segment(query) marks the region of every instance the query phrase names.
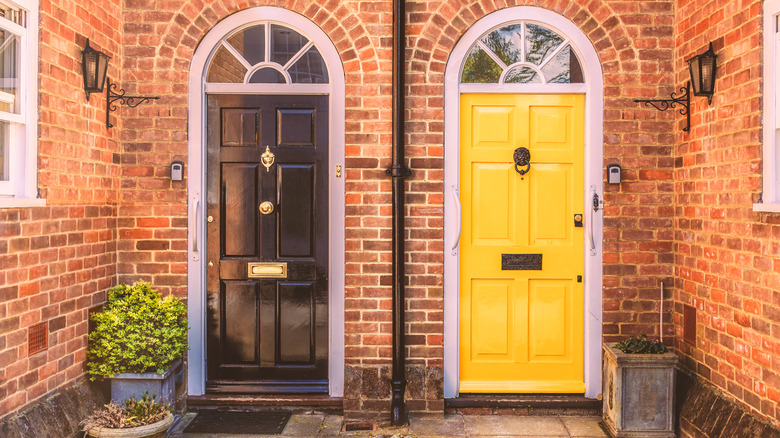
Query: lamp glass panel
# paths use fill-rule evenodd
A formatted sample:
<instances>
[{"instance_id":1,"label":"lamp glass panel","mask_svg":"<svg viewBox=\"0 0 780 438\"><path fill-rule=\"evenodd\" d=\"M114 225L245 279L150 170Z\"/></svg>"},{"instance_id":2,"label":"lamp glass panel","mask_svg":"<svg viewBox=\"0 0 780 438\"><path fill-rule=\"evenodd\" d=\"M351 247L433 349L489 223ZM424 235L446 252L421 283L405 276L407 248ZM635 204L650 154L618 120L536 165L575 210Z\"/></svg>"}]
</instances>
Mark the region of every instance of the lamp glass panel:
<instances>
[{"instance_id":1,"label":"lamp glass panel","mask_svg":"<svg viewBox=\"0 0 780 438\"><path fill-rule=\"evenodd\" d=\"M100 91L102 91L104 87L109 57L103 54L104 55L98 56L98 60L96 80L97 88Z\"/></svg>"},{"instance_id":2,"label":"lamp glass panel","mask_svg":"<svg viewBox=\"0 0 780 438\"><path fill-rule=\"evenodd\" d=\"M702 78L701 77L701 72L700 57L695 57L689 61L689 69L693 91L694 95L698 95L701 91Z\"/></svg>"},{"instance_id":3,"label":"lamp glass panel","mask_svg":"<svg viewBox=\"0 0 780 438\"><path fill-rule=\"evenodd\" d=\"M85 91L96 91L97 75L97 69L98 57L96 52L88 52L83 54L83 63L85 87Z\"/></svg>"},{"instance_id":4,"label":"lamp glass panel","mask_svg":"<svg viewBox=\"0 0 780 438\"><path fill-rule=\"evenodd\" d=\"M701 92L706 93L713 93L714 79L713 81L714 73L714 58L708 56L702 58L701 62L701 66L702 84Z\"/></svg>"}]
</instances>

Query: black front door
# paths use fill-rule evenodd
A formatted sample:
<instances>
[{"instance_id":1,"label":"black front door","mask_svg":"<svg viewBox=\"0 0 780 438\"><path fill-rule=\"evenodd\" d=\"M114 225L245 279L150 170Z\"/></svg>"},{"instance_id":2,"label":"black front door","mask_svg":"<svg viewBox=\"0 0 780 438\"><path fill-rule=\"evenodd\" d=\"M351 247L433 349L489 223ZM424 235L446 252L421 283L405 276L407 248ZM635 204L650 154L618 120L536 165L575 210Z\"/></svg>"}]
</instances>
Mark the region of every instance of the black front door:
<instances>
[{"instance_id":1,"label":"black front door","mask_svg":"<svg viewBox=\"0 0 780 438\"><path fill-rule=\"evenodd\" d=\"M207 351L207 392L328 392L328 310L328 96L209 95L207 127Z\"/></svg>"}]
</instances>

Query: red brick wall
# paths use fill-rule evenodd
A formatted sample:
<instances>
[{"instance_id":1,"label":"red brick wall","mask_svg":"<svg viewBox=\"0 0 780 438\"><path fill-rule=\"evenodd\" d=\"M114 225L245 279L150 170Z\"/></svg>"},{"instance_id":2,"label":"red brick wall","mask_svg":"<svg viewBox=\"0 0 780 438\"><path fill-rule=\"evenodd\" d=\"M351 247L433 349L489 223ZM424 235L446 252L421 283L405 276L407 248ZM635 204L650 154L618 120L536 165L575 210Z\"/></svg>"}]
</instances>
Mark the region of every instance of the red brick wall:
<instances>
[{"instance_id":1,"label":"red brick wall","mask_svg":"<svg viewBox=\"0 0 780 438\"><path fill-rule=\"evenodd\" d=\"M1 235L12 237L0 244L0 261L10 263L0 274L0 368L7 370L0 388L10 395L0 408L15 409L43 392L18 391L22 381L50 389L81 374L86 332L86 308L99 303L116 276L119 281L150 280L163 291L186 297L186 183L169 181L170 161L187 159L187 123L188 71L197 42L221 19L250 5L243 3L152 0L97 5L69 14L45 2L43 13L41 87L41 188L54 208L2 210ZM414 173L408 181L407 344L410 410L442 410L443 268L443 74L451 49L473 22L491 12L513 5L533 5L553 10L580 26L594 45L602 63L605 85L604 163L620 163L624 169L624 184L605 187L604 278L604 334L607 341L639 333L657 334L658 287L661 280L671 285L674 272L675 140L681 117L641 107L633 98L665 98L672 91L679 56L674 54L674 1L488 0L480 1L408 1L407 152ZM391 354L390 315L390 182L383 170L390 165L391 1L264 0L251 3L289 8L311 19L327 33L340 53L346 74L346 374L345 407L348 412L388 410ZM85 28L96 45L113 56L110 73L129 94L161 95L161 100L134 108L121 107L113 118L116 127L108 131L102 124L101 104L95 95L87 105L80 94L79 53ZM32 322L26 315L45 320L67 315L65 327L51 336L57 346L44 359L28 360L23 344L24 328ZM29 259L23 242L45 234L58 259ZM41 293L25 296L29 283L40 284ZM54 286L29 273L38 268ZM31 372L56 366L54 376ZM53 236L66 235L66 243L52 243ZM39 309L56 309L52 316ZM665 333L675 334L670 323Z\"/></svg>"},{"instance_id":2,"label":"red brick wall","mask_svg":"<svg viewBox=\"0 0 780 438\"><path fill-rule=\"evenodd\" d=\"M692 98L692 128L689 134L677 134L675 153L675 320L678 339L682 339L683 305L697 308L695 346L679 340L677 345L684 357L686 366L719 388L744 407L764 418L780 421L780 360L780 308L777 238L780 234L779 214L752 212L752 205L761 193L762 139L762 1L721 2L677 0L675 71L679 83L688 78L686 59L705 51L709 42L713 41L718 63L715 95L711 106L704 98Z\"/></svg>"},{"instance_id":3,"label":"red brick wall","mask_svg":"<svg viewBox=\"0 0 780 438\"><path fill-rule=\"evenodd\" d=\"M605 333L610 339L641 332L656 333L658 282L663 279L672 284L672 173L673 116L642 108L630 100L639 97L655 98L669 93L672 76L672 1L563 2L553 0L516 2L448 2L408 1L408 70L407 152L414 174L407 182L408 248L407 328L410 409L442 409L443 269L443 73L451 49L470 24L490 12L519 3L549 8L577 23L592 40L603 63L606 86L605 163L618 162L624 166L626 183L607 194L605 257ZM391 346L390 182L383 170L390 165L391 0L373 2L297 1L255 2L288 8L310 18L328 34L342 56L346 74L346 365L346 410L385 411L388 405ZM161 101L135 110L122 108L122 174L119 267L120 280L145 277L185 297L185 184L166 182L169 161L186 158L187 74L193 52L203 35L224 17L246 6L227 2L158 2L128 3L124 11L126 55L123 68L127 90L163 95Z\"/></svg>"},{"instance_id":4,"label":"red brick wall","mask_svg":"<svg viewBox=\"0 0 780 438\"><path fill-rule=\"evenodd\" d=\"M53 391L82 376L85 353L88 309L105 300L105 290L115 283L117 239L116 226L120 164L119 131L105 129L102 96L93 95L88 103L84 96L80 54L88 37L92 45L113 57L108 74L115 78L120 59L119 23L119 1L81 1L69 2L42 0L40 9L39 94L38 184L41 196L46 199L46 207L0 209L0 417L32 403L48 392ZM48 321L48 350L32 355L27 351L28 329L32 324Z\"/></svg>"}]
</instances>

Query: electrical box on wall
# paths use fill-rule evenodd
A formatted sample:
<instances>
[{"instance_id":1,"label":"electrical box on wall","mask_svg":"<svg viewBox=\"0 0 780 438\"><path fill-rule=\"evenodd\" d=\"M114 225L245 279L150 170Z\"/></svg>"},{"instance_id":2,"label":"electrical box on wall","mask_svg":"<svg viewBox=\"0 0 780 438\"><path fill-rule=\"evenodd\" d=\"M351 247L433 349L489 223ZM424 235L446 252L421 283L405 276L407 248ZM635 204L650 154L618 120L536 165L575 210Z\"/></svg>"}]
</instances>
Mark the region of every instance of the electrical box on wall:
<instances>
[{"instance_id":1,"label":"electrical box on wall","mask_svg":"<svg viewBox=\"0 0 780 438\"><path fill-rule=\"evenodd\" d=\"M611 164L607 166L607 182L610 184L621 184L621 177L622 169L620 165L616 164Z\"/></svg>"},{"instance_id":2,"label":"electrical box on wall","mask_svg":"<svg viewBox=\"0 0 780 438\"><path fill-rule=\"evenodd\" d=\"M183 162L179 161L175 161L171 163L171 181L183 181Z\"/></svg>"}]
</instances>

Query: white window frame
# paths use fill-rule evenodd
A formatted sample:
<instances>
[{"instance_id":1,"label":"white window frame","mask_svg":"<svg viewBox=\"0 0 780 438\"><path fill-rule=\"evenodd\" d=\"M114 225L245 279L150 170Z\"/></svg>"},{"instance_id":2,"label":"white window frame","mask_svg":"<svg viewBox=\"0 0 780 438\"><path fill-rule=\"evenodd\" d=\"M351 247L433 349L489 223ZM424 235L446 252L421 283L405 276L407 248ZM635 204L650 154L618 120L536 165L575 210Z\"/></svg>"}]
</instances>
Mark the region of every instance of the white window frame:
<instances>
[{"instance_id":1,"label":"white window frame","mask_svg":"<svg viewBox=\"0 0 780 438\"><path fill-rule=\"evenodd\" d=\"M780 0L765 0L764 5L764 29L763 34L764 52L763 75L764 81L763 106L763 190L761 202L753 204L753 211L770 212L780 212L780 150L780 119L780 95L780 50Z\"/></svg>"},{"instance_id":2,"label":"white window frame","mask_svg":"<svg viewBox=\"0 0 780 438\"><path fill-rule=\"evenodd\" d=\"M20 207L45 205L45 200L37 197L37 160L38 146L37 133L38 111L38 63L39 59L38 40L38 24L39 4L38 0L3 0L4 3L26 10L27 19L26 28L0 17L3 28L19 36L19 46L20 58L18 76L19 85L18 98L19 114L0 112L0 121L9 122L10 138L8 152L10 177L8 181L0 181L0 207Z\"/></svg>"}]
</instances>

